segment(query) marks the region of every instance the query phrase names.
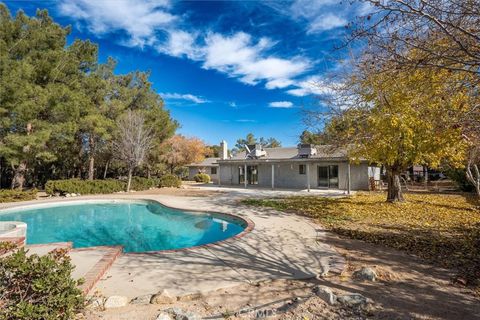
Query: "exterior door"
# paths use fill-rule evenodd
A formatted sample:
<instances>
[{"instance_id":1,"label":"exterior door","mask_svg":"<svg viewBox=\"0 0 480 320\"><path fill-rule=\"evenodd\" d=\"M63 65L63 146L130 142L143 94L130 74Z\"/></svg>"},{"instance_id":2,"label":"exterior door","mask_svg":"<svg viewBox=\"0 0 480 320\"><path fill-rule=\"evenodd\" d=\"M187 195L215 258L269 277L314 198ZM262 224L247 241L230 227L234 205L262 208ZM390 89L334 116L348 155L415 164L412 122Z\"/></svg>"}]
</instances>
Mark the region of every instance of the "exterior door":
<instances>
[{"instance_id":1,"label":"exterior door","mask_svg":"<svg viewBox=\"0 0 480 320\"><path fill-rule=\"evenodd\" d=\"M318 166L318 187L325 188L338 188L339 186L338 171L338 166L336 165L330 165L328 166Z\"/></svg>"},{"instance_id":2,"label":"exterior door","mask_svg":"<svg viewBox=\"0 0 480 320\"><path fill-rule=\"evenodd\" d=\"M254 165L256 166L247 166L247 179L248 177L247 183L251 185L255 185L258 184L258 166Z\"/></svg>"}]
</instances>

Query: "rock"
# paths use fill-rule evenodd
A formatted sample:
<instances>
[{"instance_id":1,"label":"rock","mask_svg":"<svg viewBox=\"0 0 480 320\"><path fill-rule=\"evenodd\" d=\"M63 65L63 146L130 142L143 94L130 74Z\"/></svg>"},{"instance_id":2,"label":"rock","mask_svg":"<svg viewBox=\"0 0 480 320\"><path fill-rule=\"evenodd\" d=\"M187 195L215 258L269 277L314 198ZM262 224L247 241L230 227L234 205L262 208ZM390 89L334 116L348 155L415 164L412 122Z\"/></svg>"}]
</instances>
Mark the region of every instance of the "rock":
<instances>
[{"instance_id":1,"label":"rock","mask_svg":"<svg viewBox=\"0 0 480 320\"><path fill-rule=\"evenodd\" d=\"M156 320L174 320L171 315L165 312L160 313L157 317Z\"/></svg>"},{"instance_id":2,"label":"rock","mask_svg":"<svg viewBox=\"0 0 480 320\"><path fill-rule=\"evenodd\" d=\"M116 308L126 306L128 303L128 298L123 296L109 296L105 302L104 307L106 309Z\"/></svg>"},{"instance_id":3,"label":"rock","mask_svg":"<svg viewBox=\"0 0 480 320\"><path fill-rule=\"evenodd\" d=\"M145 295L139 296L135 298L130 301L130 304L150 304L150 302L152 298L153 295L149 294L150 295Z\"/></svg>"},{"instance_id":4,"label":"rock","mask_svg":"<svg viewBox=\"0 0 480 320\"><path fill-rule=\"evenodd\" d=\"M372 303L372 300L367 298L366 297L362 295L357 293L352 293L354 294L348 294L340 296L337 297L337 301L338 301L343 304L350 307L364 307Z\"/></svg>"},{"instance_id":5,"label":"rock","mask_svg":"<svg viewBox=\"0 0 480 320\"><path fill-rule=\"evenodd\" d=\"M65 194L65 197L71 197L71 195L72 194L69 193Z\"/></svg>"},{"instance_id":6,"label":"rock","mask_svg":"<svg viewBox=\"0 0 480 320\"><path fill-rule=\"evenodd\" d=\"M105 301L105 298L101 297L100 297L92 300L88 303L86 308L92 310L103 310Z\"/></svg>"},{"instance_id":7,"label":"rock","mask_svg":"<svg viewBox=\"0 0 480 320\"><path fill-rule=\"evenodd\" d=\"M177 301L177 299L176 297L171 295L167 290L162 290L162 291L156 294L151 297L150 303L155 304L168 304L173 303Z\"/></svg>"},{"instance_id":8,"label":"rock","mask_svg":"<svg viewBox=\"0 0 480 320\"><path fill-rule=\"evenodd\" d=\"M369 267L362 267L361 269L354 272L353 275L354 278L361 280L371 281L375 281L377 277L377 275L375 271L371 268Z\"/></svg>"},{"instance_id":9,"label":"rock","mask_svg":"<svg viewBox=\"0 0 480 320\"><path fill-rule=\"evenodd\" d=\"M187 302L198 300L202 298L204 296L200 293L191 293L193 294L189 294L178 297L178 301Z\"/></svg>"},{"instance_id":10,"label":"rock","mask_svg":"<svg viewBox=\"0 0 480 320\"><path fill-rule=\"evenodd\" d=\"M201 317L193 313L189 312L187 312L179 308L170 308L163 311L163 313L165 313L171 316L173 318L171 319L180 320L199 320L202 318ZM169 318L165 318L162 320L166 320Z\"/></svg>"},{"instance_id":11,"label":"rock","mask_svg":"<svg viewBox=\"0 0 480 320\"><path fill-rule=\"evenodd\" d=\"M78 195L75 193L71 193L70 195L71 197L75 197Z\"/></svg>"},{"instance_id":12,"label":"rock","mask_svg":"<svg viewBox=\"0 0 480 320\"><path fill-rule=\"evenodd\" d=\"M313 290L316 294L319 297L323 300L330 305L332 305L336 303L337 302L337 298L336 296L329 287L318 285L320 286L316 286Z\"/></svg>"}]
</instances>

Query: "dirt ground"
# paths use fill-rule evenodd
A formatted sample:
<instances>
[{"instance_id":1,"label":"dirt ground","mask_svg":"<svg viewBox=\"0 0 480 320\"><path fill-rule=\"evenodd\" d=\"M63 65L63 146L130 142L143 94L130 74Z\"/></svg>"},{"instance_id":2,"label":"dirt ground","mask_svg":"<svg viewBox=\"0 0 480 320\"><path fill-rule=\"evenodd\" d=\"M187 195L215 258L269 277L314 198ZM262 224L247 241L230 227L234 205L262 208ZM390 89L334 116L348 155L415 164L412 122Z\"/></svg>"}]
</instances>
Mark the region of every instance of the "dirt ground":
<instances>
[{"instance_id":1,"label":"dirt ground","mask_svg":"<svg viewBox=\"0 0 480 320\"><path fill-rule=\"evenodd\" d=\"M347 263L345 271L340 275L332 275L322 279L311 279L303 281L279 280L254 284L245 284L229 289L216 291L204 296L183 298L174 305L146 305L130 306L106 311L86 312L85 319L155 319L160 311L173 306L194 312L206 319L251 319L256 318L279 319L431 319L480 319L480 299L472 294L469 290L451 282L452 272L429 265L417 258L394 250L329 234L326 241L346 257ZM328 305L313 294L312 288L318 284L329 286L336 294L347 293L359 293L373 300L373 305L366 309L360 310ZM379 278L376 282L363 282L351 279L351 273L363 266L369 266L375 269Z\"/></svg>"}]
</instances>

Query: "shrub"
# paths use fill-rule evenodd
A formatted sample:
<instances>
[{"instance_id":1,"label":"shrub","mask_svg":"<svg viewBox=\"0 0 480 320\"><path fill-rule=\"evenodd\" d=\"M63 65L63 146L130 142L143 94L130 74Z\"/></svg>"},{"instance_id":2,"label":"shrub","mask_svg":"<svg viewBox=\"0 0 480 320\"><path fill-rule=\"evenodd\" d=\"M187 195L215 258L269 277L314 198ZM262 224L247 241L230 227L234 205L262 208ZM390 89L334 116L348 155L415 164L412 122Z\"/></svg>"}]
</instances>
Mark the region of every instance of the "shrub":
<instances>
[{"instance_id":1,"label":"shrub","mask_svg":"<svg viewBox=\"0 0 480 320\"><path fill-rule=\"evenodd\" d=\"M37 190L33 189L28 191L12 190L8 189L4 189L0 190L0 203L7 202L12 202L23 201L32 200L36 199L37 194Z\"/></svg>"},{"instance_id":2,"label":"shrub","mask_svg":"<svg viewBox=\"0 0 480 320\"><path fill-rule=\"evenodd\" d=\"M70 179L65 180L51 180L46 183L45 188L46 193L50 195L54 195L56 193L64 194L68 193L91 194L103 194L124 191L126 186L124 181L117 180L113 179L97 180L90 180Z\"/></svg>"},{"instance_id":3,"label":"shrub","mask_svg":"<svg viewBox=\"0 0 480 320\"><path fill-rule=\"evenodd\" d=\"M450 169L445 172L445 173L448 177L456 183L458 187L461 191L470 192L474 190L474 186L467 180L466 175L466 170L464 169Z\"/></svg>"},{"instance_id":4,"label":"shrub","mask_svg":"<svg viewBox=\"0 0 480 320\"><path fill-rule=\"evenodd\" d=\"M77 287L82 282L71 278L73 267L65 249L55 250L43 256L33 255L27 256L27 252L22 248L7 256L0 259L0 319L72 319L76 313L82 309L84 299L81 290Z\"/></svg>"},{"instance_id":5,"label":"shrub","mask_svg":"<svg viewBox=\"0 0 480 320\"><path fill-rule=\"evenodd\" d=\"M158 178L153 178L133 177L132 180L131 185L131 189L138 191L147 190L154 187L158 187L160 182Z\"/></svg>"},{"instance_id":6,"label":"shrub","mask_svg":"<svg viewBox=\"0 0 480 320\"><path fill-rule=\"evenodd\" d=\"M176 176L171 174L166 174L168 175L165 175L160 178L160 187L170 187L179 188L181 185L181 180L180 178Z\"/></svg>"},{"instance_id":7,"label":"shrub","mask_svg":"<svg viewBox=\"0 0 480 320\"><path fill-rule=\"evenodd\" d=\"M196 182L209 183L211 179L209 175L204 173L199 173L194 176L194 179Z\"/></svg>"}]
</instances>

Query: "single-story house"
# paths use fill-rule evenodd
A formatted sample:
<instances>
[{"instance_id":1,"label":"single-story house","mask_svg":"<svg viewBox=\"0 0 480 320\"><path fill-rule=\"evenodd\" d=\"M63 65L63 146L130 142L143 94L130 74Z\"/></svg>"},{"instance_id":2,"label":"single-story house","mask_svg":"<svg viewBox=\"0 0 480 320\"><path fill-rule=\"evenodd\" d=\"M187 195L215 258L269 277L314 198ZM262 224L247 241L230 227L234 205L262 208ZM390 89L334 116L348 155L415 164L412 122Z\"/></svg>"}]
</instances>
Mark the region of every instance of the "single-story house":
<instances>
[{"instance_id":1,"label":"single-story house","mask_svg":"<svg viewBox=\"0 0 480 320\"><path fill-rule=\"evenodd\" d=\"M188 169L188 180L194 180L194 176L199 173L204 173L209 175L211 179L214 183L218 183L218 170L219 166L217 162L220 158L210 157L212 158L205 158L202 162L196 163L194 163L187 165Z\"/></svg>"},{"instance_id":2,"label":"single-story house","mask_svg":"<svg viewBox=\"0 0 480 320\"><path fill-rule=\"evenodd\" d=\"M220 157L216 162L218 166L218 180L220 185L241 185L245 187L252 186L293 189L336 189L348 191L353 190L368 190L370 179L380 180L380 168L371 165L365 160L355 163L350 163L345 150L323 145L300 144L296 147L265 148L258 144L246 146L246 151L240 152L233 156L228 156L227 145L224 140L221 144L222 149Z\"/></svg>"}]
</instances>

